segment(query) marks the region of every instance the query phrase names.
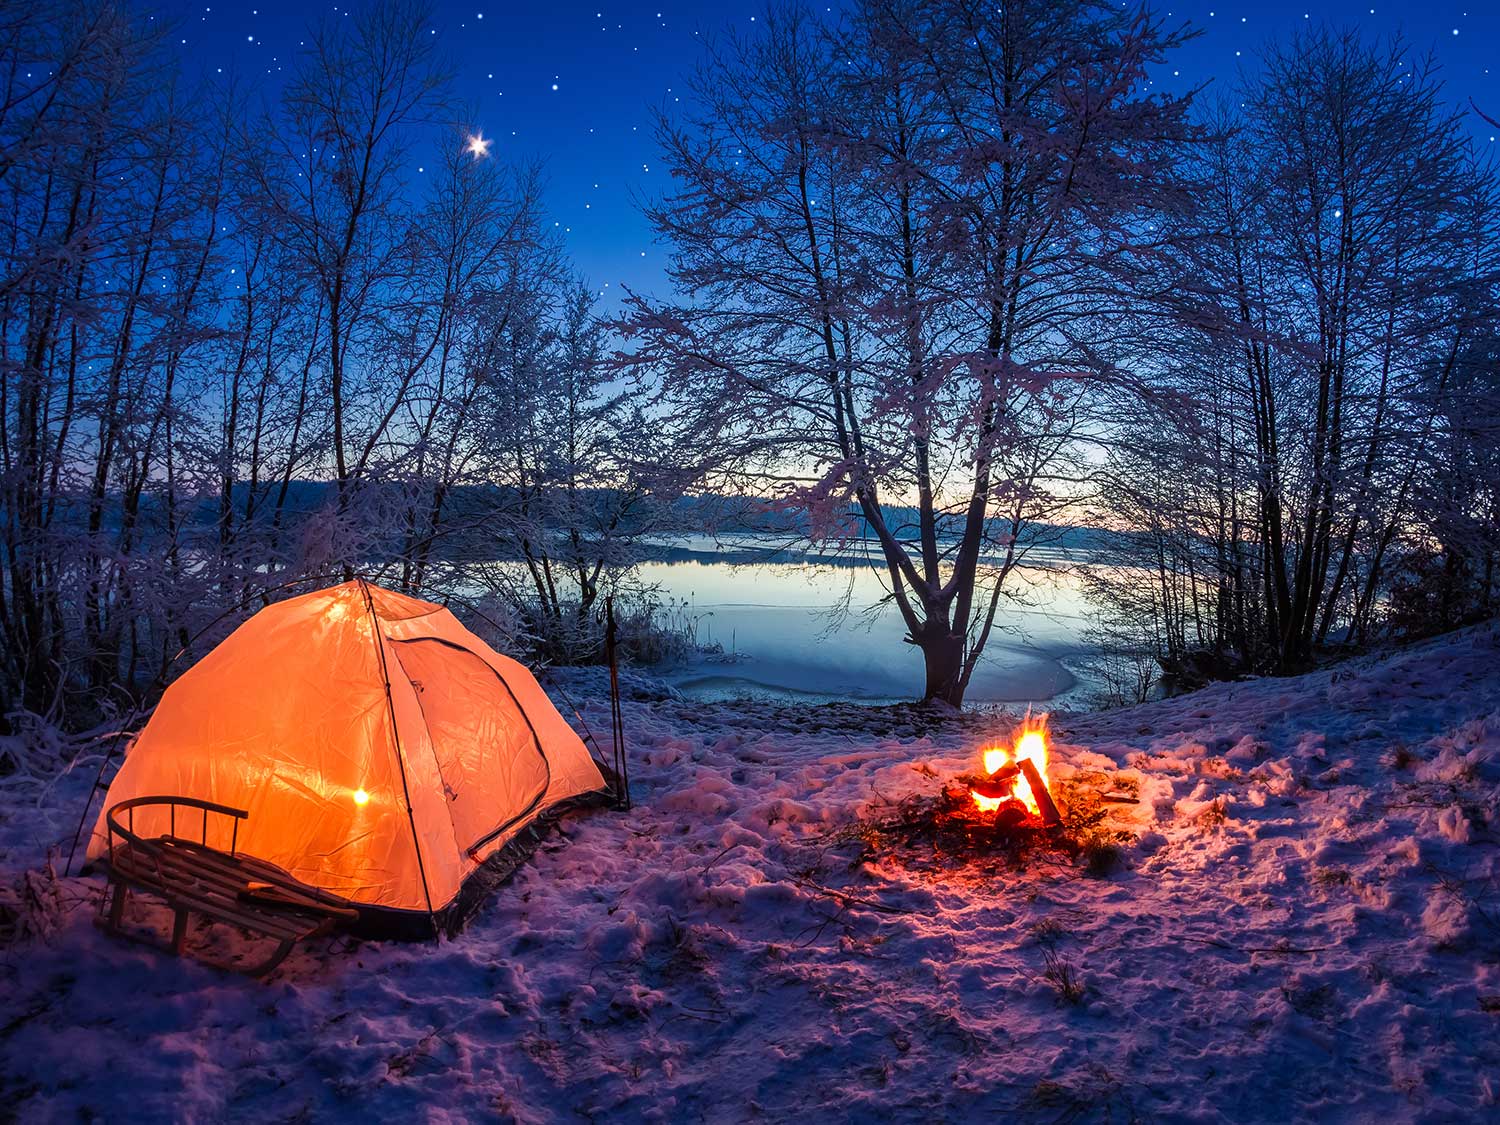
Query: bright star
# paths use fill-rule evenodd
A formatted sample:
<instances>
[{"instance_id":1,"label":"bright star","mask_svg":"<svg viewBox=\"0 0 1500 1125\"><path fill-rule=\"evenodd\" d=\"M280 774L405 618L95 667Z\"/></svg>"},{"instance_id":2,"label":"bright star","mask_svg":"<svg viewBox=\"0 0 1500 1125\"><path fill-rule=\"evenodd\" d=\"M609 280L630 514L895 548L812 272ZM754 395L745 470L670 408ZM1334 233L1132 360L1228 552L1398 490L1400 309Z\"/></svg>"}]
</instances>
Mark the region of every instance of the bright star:
<instances>
[{"instance_id":1,"label":"bright star","mask_svg":"<svg viewBox=\"0 0 1500 1125\"><path fill-rule=\"evenodd\" d=\"M489 155L491 140L484 138L481 132L469 135L464 150L472 154L476 161Z\"/></svg>"}]
</instances>

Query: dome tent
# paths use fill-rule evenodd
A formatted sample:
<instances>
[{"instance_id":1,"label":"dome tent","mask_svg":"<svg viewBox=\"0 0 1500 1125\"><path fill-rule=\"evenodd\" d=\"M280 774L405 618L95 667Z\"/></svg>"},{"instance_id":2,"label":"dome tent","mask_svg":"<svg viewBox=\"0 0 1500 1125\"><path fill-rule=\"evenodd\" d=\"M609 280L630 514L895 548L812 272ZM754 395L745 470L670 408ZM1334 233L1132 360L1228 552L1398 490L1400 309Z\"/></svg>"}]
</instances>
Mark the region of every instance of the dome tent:
<instances>
[{"instance_id":1,"label":"dome tent","mask_svg":"<svg viewBox=\"0 0 1500 1125\"><path fill-rule=\"evenodd\" d=\"M503 867L507 849L544 813L606 786L587 749L524 666L495 652L442 607L356 580L267 606L244 623L169 687L112 782L89 844L88 859L102 858L108 850L106 811L123 800L150 795L193 797L248 811L232 844L229 825L209 825L207 844L271 862L310 886L337 893L361 908L360 930L372 936L415 936L456 929L492 880L474 877ZM168 833L167 809L141 810L135 830L147 836Z\"/></svg>"}]
</instances>

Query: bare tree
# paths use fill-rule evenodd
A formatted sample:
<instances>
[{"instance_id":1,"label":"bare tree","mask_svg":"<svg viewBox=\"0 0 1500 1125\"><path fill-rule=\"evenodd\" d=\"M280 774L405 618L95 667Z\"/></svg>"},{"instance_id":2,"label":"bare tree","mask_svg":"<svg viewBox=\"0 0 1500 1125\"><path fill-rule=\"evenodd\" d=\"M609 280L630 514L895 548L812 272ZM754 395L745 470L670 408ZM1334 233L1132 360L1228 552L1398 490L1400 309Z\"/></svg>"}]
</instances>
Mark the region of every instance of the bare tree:
<instances>
[{"instance_id":1,"label":"bare tree","mask_svg":"<svg viewBox=\"0 0 1500 1125\"><path fill-rule=\"evenodd\" d=\"M267 132L277 146L253 165L268 227L296 258L319 291L326 342L323 352L331 429L332 476L336 484L340 515L347 510L353 487L377 453L417 373L439 344L452 302L424 303L419 316L399 328L405 338L392 342L383 302L400 302L409 230L401 213L407 150L413 129L437 121L443 80L427 38L419 32L430 20L428 8L414 0L386 0L356 12L351 33L344 20L326 22L313 36L310 53L283 97L280 116Z\"/></svg>"},{"instance_id":2,"label":"bare tree","mask_svg":"<svg viewBox=\"0 0 1500 1125\"><path fill-rule=\"evenodd\" d=\"M1242 109L1224 110L1192 174L1200 184L1175 274L1195 278L1175 354L1159 371L1192 410L1118 418L1106 494L1125 529L1154 551L1162 592L1159 653L1171 668L1192 652L1205 669L1297 670L1328 644L1361 642L1386 591L1390 548L1414 530L1413 504L1439 433L1441 410L1461 361L1494 314L1493 228L1493 177L1475 161L1456 114L1444 105L1433 67L1399 43L1370 44L1355 34L1316 29L1269 50L1264 71L1243 94ZM1114 587L1121 605L1132 599L1123 574Z\"/></svg>"},{"instance_id":3,"label":"bare tree","mask_svg":"<svg viewBox=\"0 0 1500 1125\"><path fill-rule=\"evenodd\" d=\"M124 572L109 541L118 533L104 526L102 496L126 426L135 440L144 414L126 399L145 333L168 327L153 312L180 258L168 252L153 260L170 226L182 217L183 194L165 179L172 157L155 141L150 127L164 127L180 138L186 129L173 102L158 96L145 65L151 47L114 8L63 4L13 10L0 28L6 54L0 107L0 178L8 220L0 279L0 457L5 549L0 617L4 624L6 681L20 707L41 712L58 711L69 683L67 642L75 629L79 607L64 600L64 590L85 589L84 628L106 657L119 654L110 589ZM119 673L100 658L90 673L96 687L112 685Z\"/></svg>"},{"instance_id":4,"label":"bare tree","mask_svg":"<svg viewBox=\"0 0 1500 1125\"><path fill-rule=\"evenodd\" d=\"M1183 39L1149 16L1095 3L882 3L857 4L847 24L830 29L795 8L773 11L760 37L719 44L693 85L698 108L685 121L662 120L659 136L680 189L651 210L654 224L674 250L674 277L693 304L633 303L631 362L659 376L674 409L687 410L742 465L771 454L795 473L782 477L784 503L806 514L810 534L823 539L874 537L890 594L926 664L925 697L960 704L995 622L1006 577L1020 560L1028 533L1066 503L1061 490L1095 391L1124 377L1097 342L1156 237L1148 217L1173 203L1173 155L1190 134L1184 102L1147 93L1147 70ZM896 504L914 510L914 526L905 526Z\"/></svg>"},{"instance_id":5,"label":"bare tree","mask_svg":"<svg viewBox=\"0 0 1500 1125\"><path fill-rule=\"evenodd\" d=\"M406 516L407 542L403 551L402 583L415 591L428 580L429 567L444 537L474 540L477 526L494 517L493 504L470 503L452 520L454 495L460 487L480 488L486 483L486 395L500 343L528 303L550 287L561 263L555 240L543 233L539 173L534 167L514 173L468 155L454 136L444 153L441 179L412 241L413 269L430 272L438 264L440 299L456 305L441 325L438 345L427 364L426 379L410 401L407 429L413 434L413 450L407 471L414 491Z\"/></svg>"}]
</instances>

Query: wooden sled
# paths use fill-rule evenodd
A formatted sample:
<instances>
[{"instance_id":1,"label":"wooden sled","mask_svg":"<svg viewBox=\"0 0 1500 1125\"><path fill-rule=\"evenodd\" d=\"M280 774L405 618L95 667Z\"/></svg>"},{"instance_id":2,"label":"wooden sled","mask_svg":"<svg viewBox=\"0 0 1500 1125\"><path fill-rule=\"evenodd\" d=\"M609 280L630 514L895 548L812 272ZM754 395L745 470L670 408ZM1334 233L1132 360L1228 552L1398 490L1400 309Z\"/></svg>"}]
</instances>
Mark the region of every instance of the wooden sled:
<instances>
[{"instance_id":1,"label":"wooden sled","mask_svg":"<svg viewBox=\"0 0 1500 1125\"><path fill-rule=\"evenodd\" d=\"M277 968L298 941L322 935L339 922L355 920L359 913L346 899L304 884L273 864L236 852L239 822L249 817L246 811L187 797L147 796L112 805L105 816L109 840L107 863L111 895L101 926L115 935L147 943L177 955L184 955L189 917L194 914L210 921L223 922L277 943L267 957L247 965L218 961L199 955L196 960L261 978ZM132 891L163 899L175 918L170 942L124 927L124 909ZM147 806L168 808L169 833L149 839L135 833L135 809ZM209 815L231 818L229 852L208 846ZM188 832L194 820L201 831L196 841L178 834L179 827Z\"/></svg>"}]
</instances>

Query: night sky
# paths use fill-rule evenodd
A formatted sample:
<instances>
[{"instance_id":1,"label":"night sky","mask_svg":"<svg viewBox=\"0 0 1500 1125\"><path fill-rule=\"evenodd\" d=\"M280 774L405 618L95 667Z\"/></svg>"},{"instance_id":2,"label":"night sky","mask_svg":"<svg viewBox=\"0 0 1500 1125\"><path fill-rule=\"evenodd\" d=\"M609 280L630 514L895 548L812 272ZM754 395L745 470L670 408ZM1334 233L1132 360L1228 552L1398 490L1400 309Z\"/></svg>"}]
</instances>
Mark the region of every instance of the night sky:
<instances>
[{"instance_id":1,"label":"night sky","mask_svg":"<svg viewBox=\"0 0 1500 1125\"><path fill-rule=\"evenodd\" d=\"M634 200L667 188L650 132L650 107L672 104L705 36L763 18L763 6L659 1L647 4L556 0L521 5L444 0L428 33L434 37L455 75L456 92L472 113L471 125L493 139L496 158L543 161L547 175L547 206L580 270L609 297L623 284L648 292L662 290L664 251L655 245ZM1414 48L1433 51L1442 66L1450 98L1467 106L1468 98L1500 118L1500 83L1491 68L1500 68L1500 3L1495 0L1425 0L1419 3L1355 3L1348 0L1175 0L1160 7L1204 30L1159 77L1170 88L1233 83L1264 42L1319 20L1341 28L1353 24L1379 36L1400 31ZM314 22L343 14L346 8L303 0L150 4L144 8L156 20L169 20L189 73L203 65L213 73L263 76L270 94ZM1497 130L1470 114L1471 128L1482 143L1494 144ZM412 153L413 184L424 175L421 150Z\"/></svg>"}]
</instances>

